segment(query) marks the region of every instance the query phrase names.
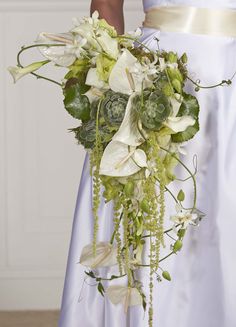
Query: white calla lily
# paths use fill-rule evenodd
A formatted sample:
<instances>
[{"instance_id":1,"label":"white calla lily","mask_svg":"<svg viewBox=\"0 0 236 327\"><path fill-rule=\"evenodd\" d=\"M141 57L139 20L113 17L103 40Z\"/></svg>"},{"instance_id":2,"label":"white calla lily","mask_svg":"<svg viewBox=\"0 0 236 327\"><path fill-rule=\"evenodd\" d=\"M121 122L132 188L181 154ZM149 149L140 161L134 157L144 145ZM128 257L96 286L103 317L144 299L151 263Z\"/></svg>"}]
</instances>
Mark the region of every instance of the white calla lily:
<instances>
[{"instance_id":1,"label":"white calla lily","mask_svg":"<svg viewBox=\"0 0 236 327\"><path fill-rule=\"evenodd\" d=\"M135 91L141 91L142 84L139 82L140 83L135 83L135 81L130 73L130 71L133 67L134 65L137 61L136 57L133 56L129 50L125 49L119 58L111 71L109 79L109 85L112 90L116 92L119 92L130 95L131 94Z\"/></svg>"},{"instance_id":2,"label":"white calla lily","mask_svg":"<svg viewBox=\"0 0 236 327\"><path fill-rule=\"evenodd\" d=\"M8 71L9 71L13 78L15 84L20 78L21 78L26 75L36 71L37 70L50 61L48 60L44 60L46 61L36 62L31 64L27 66L22 68L17 66L13 67L12 66L8 67Z\"/></svg>"},{"instance_id":3,"label":"white calla lily","mask_svg":"<svg viewBox=\"0 0 236 327\"><path fill-rule=\"evenodd\" d=\"M132 175L137 172L143 167L147 166L146 159L146 155L144 151L140 149L136 149L136 147L130 147L123 143L116 141L111 141L107 146L104 151L100 164L100 169L99 173L102 175L113 176L119 177Z\"/></svg>"},{"instance_id":4,"label":"white calla lily","mask_svg":"<svg viewBox=\"0 0 236 327\"><path fill-rule=\"evenodd\" d=\"M189 116L182 116L178 117L168 117L168 118L164 123L164 125L168 127L176 133L185 131L187 127L192 126L195 124L195 120L193 117Z\"/></svg>"},{"instance_id":5,"label":"white calla lily","mask_svg":"<svg viewBox=\"0 0 236 327\"><path fill-rule=\"evenodd\" d=\"M136 112L133 110L132 105L132 100L136 93L135 93L130 96L126 107L125 114L125 115L121 124L118 131L115 134L112 139L112 140L121 142L125 144L133 146L137 146L143 143L144 139L140 133L138 127L138 120Z\"/></svg>"},{"instance_id":6,"label":"white calla lily","mask_svg":"<svg viewBox=\"0 0 236 327\"><path fill-rule=\"evenodd\" d=\"M105 293L111 302L115 305L122 303L124 304L125 311L127 314L128 307L131 306L142 305L142 297L140 293L137 288L130 287L124 286L115 285L107 288L106 293Z\"/></svg>"},{"instance_id":7,"label":"white calla lily","mask_svg":"<svg viewBox=\"0 0 236 327\"><path fill-rule=\"evenodd\" d=\"M93 250L93 243L86 245L83 249L81 254L79 263L85 266L93 268L104 267L112 266L117 264L117 248L107 242L98 242L96 246L96 254L94 257Z\"/></svg>"}]
</instances>

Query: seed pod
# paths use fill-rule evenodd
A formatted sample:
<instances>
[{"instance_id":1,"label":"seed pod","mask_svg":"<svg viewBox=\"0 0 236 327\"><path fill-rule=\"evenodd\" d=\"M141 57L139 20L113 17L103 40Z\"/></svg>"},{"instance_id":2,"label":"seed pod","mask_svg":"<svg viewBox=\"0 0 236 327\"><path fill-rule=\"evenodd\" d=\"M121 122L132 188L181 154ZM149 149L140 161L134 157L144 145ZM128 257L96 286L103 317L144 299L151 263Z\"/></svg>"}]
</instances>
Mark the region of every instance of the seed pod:
<instances>
[{"instance_id":1,"label":"seed pod","mask_svg":"<svg viewBox=\"0 0 236 327\"><path fill-rule=\"evenodd\" d=\"M163 278L169 281L171 281L171 277L168 271L163 271L162 276Z\"/></svg>"},{"instance_id":2,"label":"seed pod","mask_svg":"<svg viewBox=\"0 0 236 327\"><path fill-rule=\"evenodd\" d=\"M177 252L180 251L183 245L182 241L181 240L177 240L174 244L173 248L173 252Z\"/></svg>"}]
</instances>

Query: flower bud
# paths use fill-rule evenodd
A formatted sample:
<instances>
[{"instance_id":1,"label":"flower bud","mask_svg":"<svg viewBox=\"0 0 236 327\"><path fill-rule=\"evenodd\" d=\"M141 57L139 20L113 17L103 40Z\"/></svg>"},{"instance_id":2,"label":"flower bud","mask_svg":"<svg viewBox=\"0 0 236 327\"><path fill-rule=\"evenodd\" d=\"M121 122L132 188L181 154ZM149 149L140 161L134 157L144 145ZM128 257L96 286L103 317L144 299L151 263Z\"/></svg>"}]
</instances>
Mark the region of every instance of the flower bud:
<instances>
[{"instance_id":1,"label":"flower bud","mask_svg":"<svg viewBox=\"0 0 236 327\"><path fill-rule=\"evenodd\" d=\"M173 252L177 252L180 251L183 245L182 241L181 240L177 240L174 244L173 248Z\"/></svg>"},{"instance_id":2,"label":"flower bud","mask_svg":"<svg viewBox=\"0 0 236 327\"><path fill-rule=\"evenodd\" d=\"M171 277L168 271L163 271L162 276L163 278L169 281L171 281Z\"/></svg>"}]
</instances>

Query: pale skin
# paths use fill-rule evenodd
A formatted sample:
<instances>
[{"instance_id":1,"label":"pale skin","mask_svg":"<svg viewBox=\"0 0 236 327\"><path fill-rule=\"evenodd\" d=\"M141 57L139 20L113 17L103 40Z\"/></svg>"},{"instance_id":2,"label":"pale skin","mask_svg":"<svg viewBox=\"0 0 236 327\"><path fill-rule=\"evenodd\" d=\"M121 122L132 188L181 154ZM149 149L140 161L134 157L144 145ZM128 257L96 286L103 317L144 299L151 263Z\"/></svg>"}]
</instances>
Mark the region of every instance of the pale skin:
<instances>
[{"instance_id":1,"label":"pale skin","mask_svg":"<svg viewBox=\"0 0 236 327\"><path fill-rule=\"evenodd\" d=\"M117 31L120 35L124 33L124 23L123 6L124 0L92 0L90 9L91 15L96 9L99 13L100 18L102 18L106 19L109 24L115 27Z\"/></svg>"}]
</instances>

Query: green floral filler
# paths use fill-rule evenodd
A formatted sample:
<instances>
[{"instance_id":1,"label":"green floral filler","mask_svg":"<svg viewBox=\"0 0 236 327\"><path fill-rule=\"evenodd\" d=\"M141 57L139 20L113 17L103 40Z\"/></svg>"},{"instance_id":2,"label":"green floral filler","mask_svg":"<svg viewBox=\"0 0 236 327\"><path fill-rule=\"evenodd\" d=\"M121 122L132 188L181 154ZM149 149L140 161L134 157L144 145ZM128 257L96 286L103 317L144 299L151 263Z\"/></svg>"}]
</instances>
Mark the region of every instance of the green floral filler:
<instances>
[{"instance_id":1,"label":"green floral filler","mask_svg":"<svg viewBox=\"0 0 236 327\"><path fill-rule=\"evenodd\" d=\"M204 86L188 77L186 53L181 56L171 51L151 50L140 41L141 33L139 29L133 33L118 35L116 30L95 12L92 16L75 22L75 26L66 34L41 33L34 45L22 47L17 56L17 66L8 68L15 82L25 75L30 74L53 83L61 87L64 95L64 105L67 112L80 122L79 126L70 128L78 141L88 151L90 160L90 171L93 181L93 199L94 233L90 244L85 244L80 257L80 264L87 267L85 274L95 282L102 296L107 296L113 304L123 303L126 313L130 306L142 305L144 310L148 307L149 327L153 326L153 301L155 280L171 281L172 277L166 268L166 259L180 251L183 246L183 240L189 225L197 226L204 215L197 207L197 189L195 177L197 169L196 156L193 161L194 172L183 162L183 147L193 138L199 129L199 104L197 98L185 90L186 82L192 83L194 90L198 91L202 88L210 88L231 84L231 80L224 80L218 84L210 86ZM99 214L101 201L113 203L113 229L109 240L98 240L97 235L100 220L106 219ZM63 67L68 70L61 83L38 74L36 70L52 62L58 68ZM46 59L23 67L20 60L21 54L25 51L37 47ZM150 269L149 290L144 288L139 273L141 269ZM186 195L181 185L192 179L193 192ZM176 167L186 172L186 178L178 178ZM107 270L100 270L104 266Z\"/></svg>"}]
</instances>

